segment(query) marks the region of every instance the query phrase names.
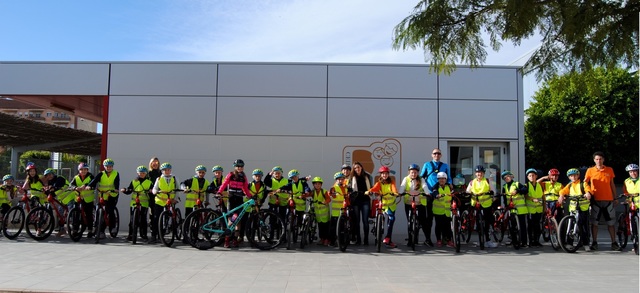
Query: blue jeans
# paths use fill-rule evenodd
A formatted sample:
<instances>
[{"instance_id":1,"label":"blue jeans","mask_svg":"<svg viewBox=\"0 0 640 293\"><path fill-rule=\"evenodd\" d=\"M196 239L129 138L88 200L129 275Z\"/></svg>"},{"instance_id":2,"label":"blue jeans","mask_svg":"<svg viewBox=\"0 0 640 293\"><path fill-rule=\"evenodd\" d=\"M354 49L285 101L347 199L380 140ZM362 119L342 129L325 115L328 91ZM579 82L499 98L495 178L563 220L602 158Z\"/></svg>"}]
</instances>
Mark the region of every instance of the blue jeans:
<instances>
[{"instance_id":1,"label":"blue jeans","mask_svg":"<svg viewBox=\"0 0 640 293\"><path fill-rule=\"evenodd\" d=\"M386 209L385 212L388 216L387 231L385 238L391 238L391 237L393 231L393 227L395 222L395 211L393 211L390 209Z\"/></svg>"},{"instance_id":2,"label":"blue jeans","mask_svg":"<svg viewBox=\"0 0 640 293\"><path fill-rule=\"evenodd\" d=\"M360 229L360 221L362 224L363 232L365 243L368 239L369 228L369 224L370 202L358 202L354 207L354 211L352 219L353 228L352 229L352 233L355 237L358 242L362 241L361 240Z\"/></svg>"}]
</instances>

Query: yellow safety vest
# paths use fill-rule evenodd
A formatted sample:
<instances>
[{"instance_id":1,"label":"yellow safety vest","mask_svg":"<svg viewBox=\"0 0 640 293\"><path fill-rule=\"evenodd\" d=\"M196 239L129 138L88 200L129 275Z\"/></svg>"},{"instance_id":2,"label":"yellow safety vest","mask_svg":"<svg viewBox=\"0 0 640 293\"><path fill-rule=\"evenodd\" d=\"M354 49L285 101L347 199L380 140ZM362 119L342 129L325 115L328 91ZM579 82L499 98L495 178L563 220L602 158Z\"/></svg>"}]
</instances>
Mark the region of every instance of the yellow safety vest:
<instances>
[{"instance_id":1,"label":"yellow safety vest","mask_svg":"<svg viewBox=\"0 0 640 293\"><path fill-rule=\"evenodd\" d=\"M249 185L248 187L250 191L252 196L256 202L256 203L260 203L264 196L264 191L266 187L264 183L262 181L259 189L256 189L256 182L252 181ZM250 198L244 195L243 200L245 202L249 201ZM250 211L252 207L248 205L245 209L246 211Z\"/></svg>"},{"instance_id":2,"label":"yellow safety vest","mask_svg":"<svg viewBox=\"0 0 640 293\"><path fill-rule=\"evenodd\" d=\"M528 212L528 208L525 201L524 195L520 194L517 194L512 196L511 193L512 192L516 190L519 183L515 181L513 181L511 185L507 191L507 184L503 184L503 189L506 195L506 200L505 205L509 206L509 204L512 198L513 202L518 214L522 215L526 215Z\"/></svg>"},{"instance_id":3,"label":"yellow safety vest","mask_svg":"<svg viewBox=\"0 0 640 293\"><path fill-rule=\"evenodd\" d=\"M548 201L557 201L559 196L559 193L562 188L563 187L561 183L557 182L553 183L553 184L549 181L543 182L544 192L547 194L545 200Z\"/></svg>"},{"instance_id":4,"label":"yellow safety vest","mask_svg":"<svg viewBox=\"0 0 640 293\"><path fill-rule=\"evenodd\" d=\"M396 201L396 197L392 194L392 184L380 183L380 189L382 196L382 198L383 210L388 211L386 210L390 210L394 213L397 207Z\"/></svg>"},{"instance_id":5,"label":"yellow safety vest","mask_svg":"<svg viewBox=\"0 0 640 293\"><path fill-rule=\"evenodd\" d=\"M569 183L571 184L570 188L569 193L572 196L583 196L582 190L583 189L579 186L584 183L580 182L579 184L575 184ZM590 201L586 199L582 199L581 201L580 199L580 210L583 211L589 211ZM577 201L575 200L571 200L569 206L569 211L572 212L576 210L577 206Z\"/></svg>"},{"instance_id":6,"label":"yellow safety vest","mask_svg":"<svg viewBox=\"0 0 640 293\"><path fill-rule=\"evenodd\" d=\"M640 180L636 180L634 183L631 178L627 178L624 183L626 188L627 193L632 194L636 194L640 193ZM635 205L640 208L640 196L633 197Z\"/></svg>"},{"instance_id":7,"label":"yellow safety vest","mask_svg":"<svg viewBox=\"0 0 640 293\"><path fill-rule=\"evenodd\" d=\"M80 192L80 194L83 200L87 203L92 203L94 202L95 194L93 190L84 190ZM73 180L75 181L75 185L79 187L81 186L88 185L91 181L91 180L90 176L86 176L84 180L81 179L79 175L76 175Z\"/></svg>"},{"instance_id":8,"label":"yellow safety vest","mask_svg":"<svg viewBox=\"0 0 640 293\"><path fill-rule=\"evenodd\" d=\"M443 189L442 185L437 188L438 194L443 196L433 200L433 204L432 211L434 215L445 215L450 218L451 216L450 208L451 204L451 200L452 200L450 187L446 184Z\"/></svg>"},{"instance_id":9,"label":"yellow safety vest","mask_svg":"<svg viewBox=\"0 0 640 293\"><path fill-rule=\"evenodd\" d=\"M478 196L478 200L483 208L489 208L492 203L491 195L485 194L491 191L490 186L487 178L483 178L480 182L475 179L471 182L471 192L474 194L482 194L484 195ZM472 208L476 203L475 197L472 197L471 204Z\"/></svg>"},{"instance_id":10,"label":"yellow safety vest","mask_svg":"<svg viewBox=\"0 0 640 293\"><path fill-rule=\"evenodd\" d=\"M313 194L313 200L315 201L314 206L316 217L316 221L319 223L327 223L329 220L329 205L325 204L322 204L326 201L325 197L326 191L322 188L318 193L318 191L314 189Z\"/></svg>"},{"instance_id":11,"label":"yellow safety vest","mask_svg":"<svg viewBox=\"0 0 640 293\"><path fill-rule=\"evenodd\" d=\"M11 205L10 194L12 194L17 197L17 187L14 185L10 186L6 185L2 185L0 189L0 205L2 204L6 204Z\"/></svg>"},{"instance_id":12,"label":"yellow safety vest","mask_svg":"<svg viewBox=\"0 0 640 293\"><path fill-rule=\"evenodd\" d=\"M69 191L68 189L69 185L69 181L65 179L65 185L60 189L55 192L56 197L62 204L67 205L72 201L75 199L75 192L73 191Z\"/></svg>"},{"instance_id":13,"label":"yellow safety vest","mask_svg":"<svg viewBox=\"0 0 640 293\"><path fill-rule=\"evenodd\" d=\"M171 176L170 180L167 184L166 176L162 176L158 178L159 190L165 192L169 193L163 193L157 192L155 199L155 203L160 206L166 206L168 199L175 199L175 192L173 191L175 188L175 177Z\"/></svg>"},{"instance_id":14,"label":"yellow safety vest","mask_svg":"<svg viewBox=\"0 0 640 293\"><path fill-rule=\"evenodd\" d=\"M526 202L528 209L529 214L537 214L543 212L543 205L542 200L543 196L543 192L541 184L538 184L534 187L532 183L528 181L528 198ZM531 200L534 199L540 200L536 203Z\"/></svg>"},{"instance_id":15,"label":"yellow safety vest","mask_svg":"<svg viewBox=\"0 0 640 293\"><path fill-rule=\"evenodd\" d=\"M191 185L189 188L192 192L187 193L186 195L185 204L185 208L193 208L195 205L198 198L198 194L201 192L204 192L209 185L209 181L205 179L204 180L204 186L201 187L199 186L198 177L193 177L192 180ZM202 193L200 200L204 202L206 198L206 193Z\"/></svg>"},{"instance_id":16,"label":"yellow safety vest","mask_svg":"<svg viewBox=\"0 0 640 293\"><path fill-rule=\"evenodd\" d=\"M100 193L100 191L115 190L115 179L118 174L117 170L113 170L110 174L107 174L107 173L103 171L99 182L97 188ZM103 199L108 200L108 197L114 197L118 196L118 192L107 192L102 194L103 198Z\"/></svg>"},{"instance_id":17,"label":"yellow safety vest","mask_svg":"<svg viewBox=\"0 0 640 293\"><path fill-rule=\"evenodd\" d=\"M283 177L279 180L279 181L274 178L271 178L272 182L271 187L272 190L276 190L279 189L287 184L288 184L288 180ZM277 195L279 199L279 206L286 206L288 202L289 195L286 193L277 193ZM276 202L276 198L275 196L271 196L269 202L271 204L275 204Z\"/></svg>"},{"instance_id":18,"label":"yellow safety vest","mask_svg":"<svg viewBox=\"0 0 640 293\"><path fill-rule=\"evenodd\" d=\"M44 205L46 202L46 196L45 196L43 191L42 191L44 186L40 180L35 181L37 182L32 182L29 184L30 192L29 190L30 195L29 198L36 197L38 198L40 203ZM39 179L39 174L38 177Z\"/></svg>"},{"instance_id":19,"label":"yellow safety vest","mask_svg":"<svg viewBox=\"0 0 640 293\"><path fill-rule=\"evenodd\" d=\"M405 180L405 193L409 193L411 188L411 179L408 175L404 180ZM419 199L418 204L421 205L426 206L427 204L427 197L423 195L421 195L417 198ZM409 205L411 204L411 196L407 194L407 195L404 196L404 204ZM421 193L426 193L423 189L421 185L419 190L416 190ZM422 183L421 178L418 178L418 182Z\"/></svg>"},{"instance_id":20,"label":"yellow safety vest","mask_svg":"<svg viewBox=\"0 0 640 293\"><path fill-rule=\"evenodd\" d=\"M295 210L298 211L302 211L304 212L306 208L306 202L301 196L304 191L304 188L302 184L301 180L298 180L297 184L292 182L292 188L293 198L295 205Z\"/></svg>"},{"instance_id":21,"label":"yellow safety vest","mask_svg":"<svg viewBox=\"0 0 640 293\"><path fill-rule=\"evenodd\" d=\"M144 178L146 179L141 183L137 178L131 182L133 187L133 191L131 200L130 204L131 208L136 206L136 196L140 199L141 206L146 208L149 207L149 196L148 192L152 187L152 182L148 178Z\"/></svg>"},{"instance_id":22,"label":"yellow safety vest","mask_svg":"<svg viewBox=\"0 0 640 293\"><path fill-rule=\"evenodd\" d=\"M346 196L348 196L346 187L335 184L333 187L335 191L335 198L332 198L331 205L331 216L334 217L339 217L343 206L343 202L344 202Z\"/></svg>"}]
</instances>

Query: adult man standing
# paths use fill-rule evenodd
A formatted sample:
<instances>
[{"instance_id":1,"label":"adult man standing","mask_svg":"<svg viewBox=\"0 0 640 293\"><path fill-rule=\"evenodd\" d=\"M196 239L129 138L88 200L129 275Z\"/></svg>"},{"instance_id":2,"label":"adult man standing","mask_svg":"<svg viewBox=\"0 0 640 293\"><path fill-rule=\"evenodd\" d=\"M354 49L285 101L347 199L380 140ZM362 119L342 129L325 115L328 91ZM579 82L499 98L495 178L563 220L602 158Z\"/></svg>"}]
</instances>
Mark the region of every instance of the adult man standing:
<instances>
[{"instance_id":1,"label":"adult man standing","mask_svg":"<svg viewBox=\"0 0 640 293\"><path fill-rule=\"evenodd\" d=\"M441 161L442 154L440 148L434 148L431 153L432 161L426 162L423 164L420 175L426 182L429 191L433 191L433 188L438 185L437 173L444 172L447 174L447 184L449 184L451 189L453 189L449 166L445 163ZM433 247L433 244L430 237L431 235L431 229L434 217L432 209L433 207L433 198L428 197L427 201L426 214L427 218L426 223L428 235L425 235L426 237L425 245Z\"/></svg>"},{"instance_id":2,"label":"adult man standing","mask_svg":"<svg viewBox=\"0 0 640 293\"><path fill-rule=\"evenodd\" d=\"M598 151L593 154L593 159L596 166L587 169L584 181L586 194L590 194L592 198L590 220L592 227L592 241L591 250L598 250L597 238L598 230L598 222L602 217L605 219L612 242L611 246L611 250L620 250L619 244L615 241L615 221L614 198L616 191L613 180L615 176L612 168L604 165L604 154Z\"/></svg>"}]
</instances>

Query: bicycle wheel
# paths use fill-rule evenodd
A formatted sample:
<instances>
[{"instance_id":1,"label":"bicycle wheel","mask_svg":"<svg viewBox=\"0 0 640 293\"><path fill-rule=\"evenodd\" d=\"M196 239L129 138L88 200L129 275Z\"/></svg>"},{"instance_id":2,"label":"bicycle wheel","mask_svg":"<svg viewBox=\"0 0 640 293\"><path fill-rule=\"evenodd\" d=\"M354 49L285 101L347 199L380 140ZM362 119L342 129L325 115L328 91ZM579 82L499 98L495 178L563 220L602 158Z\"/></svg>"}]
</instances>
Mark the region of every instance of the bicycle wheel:
<instances>
[{"instance_id":1,"label":"bicycle wheel","mask_svg":"<svg viewBox=\"0 0 640 293\"><path fill-rule=\"evenodd\" d=\"M542 237L544 242L549 242L551 233L550 234L549 226L551 225L550 220L550 218L547 218L547 215L543 213L542 220L541 218L542 224L542 228L541 233L542 231Z\"/></svg>"},{"instance_id":2,"label":"bicycle wheel","mask_svg":"<svg viewBox=\"0 0 640 293\"><path fill-rule=\"evenodd\" d=\"M249 242L252 246L261 250L269 250L278 246L281 242L285 229L285 225L281 218L276 213L269 210L260 210L259 212L251 214L245 228L247 237Z\"/></svg>"},{"instance_id":3,"label":"bicycle wheel","mask_svg":"<svg viewBox=\"0 0 640 293\"><path fill-rule=\"evenodd\" d=\"M109 227L109 233L112 238L116 238L119 231L119 211L116 206L115 208L114 206L114 214L115 218L113 219L109 219L109 223L114 226L112 227L114 228Z\"/></svg>"},{"instance_id":4,"label":"bicycle wheel","mask_svg":"<svg viewBox=\"0 0 640 293\"><path fill-rule=\"evenodd\" d=\"M301 225L301 229L300 248L303 249L308 244L309 224L309 218L307 214L303 215L303 220Z\"/></svg>"},{"instance_id":5,"label":"bicycle wheel","mask_svg":"<svg viewBox=\"0 0 640 293\"><path fill-rule=\"evenodd\" d=\"M175 239L175 221L173 220L171 212L165 210L160 214L158 224L158 229L160 238L163 244L168 247L171 247Z\"/></svg>"},{"instance_id":6,"label":"bicycle wheel","mask_svg":"<svg viewBox=\"0 0 640 293\"><path fill-rule=\"evenodd\" d=\"M512 245L515 250L518 250L522 241L520 238L520 231L519 218L515 215L510 215L509 220L509 233L511 240Z\"/></svg>"},{"instance_id":7,"label":"bicycle wheel","mask_svg":"<svg viewBox=\"0 0 640 293\"><path fill-rule=\"evenodd\" d=\"M380 252L383 240L383 233L384 217L382 214L378 214L376 218L375 230L375 234L376 248L377 252Z\"/></svg>"},{"instance_id":8,"label":"bicycle wheel","mask_svg":"<svg viewBox=\"0 0 640 293\"><path fill-rule=\"evenodd\" d=\"M182 217L180 209L176 208L175 211L176 215L175 222L176 222L174 226L175 226L176 230L174 234L175 234L175 239L178 240L182 240L183 234L183 217Z\"/></svg>"},{"instance_id":9,"label":"bicycle wheel","mask_svg":"<svg viewBox=\"0 0 640 293\"><path fill-rule=\"evenodd\" d=\"M317 229L317 222L315 216L311 215L309 219L310 227L309 225L308 236L308 242L309 244L313 244L317 238L316 235Z\"/></svg>"},{"instance_id":10,"label":"bicycle wheel","mask_svg":"<svg viewBox=\"0 0 640 293\"><path fill-rule=\"evenodd\" d=\"M4 236L9 239L14 239L18 237L22 230L24 226L25 220L25 214L23 209L19 206L15 206L11 208L4 216L2 220L3 221L2 226L2 231Z\"/></svg>"},{"instance_id":11,"label":"bicycle wheel","mask_svg":"<svg viewBox=\"0 0 640 293\"><path fill-rule=\"evenodd\" d=\"M640 226L640 219L637 215L632 217L632 230L634 251L636 255L639 255L639 248L640 236L639 232Z\"/></svg>"},{"instance_id":12,"label":"bicycle wheel","mask_svg":"<svg viewBox=\"0 0 640 293\"><path fill-rule=\"evenodd\" d=\"M199 209L191 213L186 219L183 227L184 231L184 235L192 246L200 250L206 250L220 244L223 240L222 233L214 233L208 230L216 230L221 231L225 229L224 219L213 221L214 220L220 218L220 214L208 208Z\"/></svg>"},{"instance_id":13,"label":"bicycle wheel","mask_svg":"<svg viewBox=\"0 0 640 293\"><path fill-rule=\"evenodd\" d=\"M551 218L549 226L549 230L550 240L549 240L553 249L557 251L558 250L560 249L560 245L558 239L558 225L555 219L556 218Z\"/></svg>"},{"instance_id":14,"label":"bicycle wheel","mask_svg":"<svg viewBox=\"0 0 640 293\"><path fill-rule=\"evenodd\" d=\"M620 246L620 250L626 248L629 236L631 231L629 231L629 226L627 223L627 215L628 214L624 213L618 216L617 222L618 226L617 229L617 233L616 233L619 246Z\"/></svg>"},{"instance_id":15,"label":"bicycle wheel","mask_svg":"<svg viewBox=\"0 0 640 293\"><path fill-rule=\"evenodd\" d=\"M78 208L73 208L69 213L67 221L66 226L69 236L74 242L78 242L82 238L82 234L85 229L84 224L82 218L82 211Z\"/></svg>"},{"instance_id":16,"label":"bicycle wheel","mask_svg":"<svg viewBox=\"0 0 640 293\"><path fill-rule=\"evenodd\" d=\"M572 253L576 252L578 248L578 244L580 243L580 239L578 231L575 231L576 224L576 218L571 215L564 217L559 224L558 233L558 239L561 247L564 251L568 253Z\"/></svg>"},{"instance_id":17,"label":"bicycle wheel","mask_svg":"<svg viewBox=\"0 0 640 293\"><path fill-rule=\"evenodd\" d=\"M99 243L101 236L101 231L105 224L104 213L105 212L103 208L99 208L96 210L95 217L95 229L96 227L95 234L95 244Z\"/></svg>"},{"instance_id":18,"label":"bicycle wheel","mask_svg":"<svg viewBox=\"0 0 640 293\"><path fill-rule=\"evenodd\" d=\"M46 239L52 232L55 225L53 214L50 210L45 207L41 206L34 209L30 211L26 218L26 231L29 236L34 239L40 241Z\"/></svg>"},{"instance_id":19,"label":"bicycle wheel","mask_svg":"<svg viewBox=\"0 0 640 293\"><path fill-rule=\"evenodd\" d=\"M460 216L459 216L455 214L452 217L452 225L453 239L455 247L455 252L460 252L461 244L462 238L461 240L460 220Z\"/></svg>"},{"instance_id":20,"label":"bicycle wheel","mask_svg":"<svg viewBox=\"0 0 640 293\"><path fill-rule=\"evenodd\" d=\"M418 238L416 236L417 224L416 217L414 212L410 211L409 220L409 224L408 222L409 227L408 236L409 245L412 250L415 251L416 239L414 238Z\"/></svg>"},{"instance_id":21,"label":"bicycle wheel","mask_svg":"<svg viewBox=\"0 0 640 293\"><path fill-rule=\"evenodd\" d=\"M295 228L295 213L291 212L289 212L287 227L286 236L287 246L287 250L291 249L293 245L293 236Z\"/></svg>"},{"instance_id":22,"label":"bicycle wheel","mask_svg":"<svg viewBox=\"0 0 640 293\"><path fill-rule=\"evenodd\" d=\"M471 216L468 210L466 210L462 212L461 217L461 229L462 233L461 234L463 238L463 241L468 244L470 242L472 231L473 233L473 225L472 221Z\"/></svg>"},{"instance_id":23,"label":"bicycle wheel","mask_svg":"<svg viewBox=\"0 0 640 293\"><path fill-rule=\"evenodd\" d=\"M477 227L478 235L478 240L480 249L483 250L485 249L485 240L486 242L484 230L485 228L483 216L481 212L477 212L479 213L475 216L476 218Z\"/></svg>"},{"instance_id":24,"label":"bicycle wheel","mask_svg":"<svg viewBox=\"0 0 640 293\"><path fill-rule=\"evenodd\" d=\"M349 243L349 239L350 237L348 229L348 219L342 215L340 215L337 222L337 229L338 243L340 251L345 252Z\"/></svg>"},{"instance_id":25,"label":"bicycle wheel","mask_svg":"<svg viewBox=\"0 0 640 293\"><path fill-rule=\"evenodd\" d=\"M499 243L503 241L505 232L505 228L504 213L500 210L496 210L493 214L495 220L492 228L493 228L490 234L496 243Z\"/></svg>"},{"instance_id":26,"label":"bicycle wheel","mask_svg":"<svg viewBox=\"0 0 640 293\"><path fill-rule=\"evenodd\" d=\"M130 231L131 238L132 244L136 244L137 242L140 217L139 209L136 206L133 211L132 222L132 228L131 226L132 231Z\"/></svg>"}]
</instances>

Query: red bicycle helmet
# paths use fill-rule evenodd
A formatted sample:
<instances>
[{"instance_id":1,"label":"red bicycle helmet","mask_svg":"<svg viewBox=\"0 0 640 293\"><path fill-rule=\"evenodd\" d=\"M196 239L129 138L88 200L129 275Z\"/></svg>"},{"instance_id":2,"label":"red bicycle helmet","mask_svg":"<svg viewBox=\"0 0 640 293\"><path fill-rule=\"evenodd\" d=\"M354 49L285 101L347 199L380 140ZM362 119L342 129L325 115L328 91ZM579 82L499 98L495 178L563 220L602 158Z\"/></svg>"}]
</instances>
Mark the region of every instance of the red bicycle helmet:
<instances>
[{"instance_id":1,"label":"red bicycle helmet","mask_svg":"<svg viewBox=\"0 0 640 293\"><path fill-rule=\"evenodd\" d=\"M389 173L390 171L390 169L386 166L381 166L378 170L379 173L385 173L383 172Z\"/></svg>"},{"instance_id":2,"label":"red bicycle helmet","mask_svg":"<svg viewBox=\"0 0 640 293\"><path fill-rule=\"evenodd\" d=\"M554 168L552 170L551 168L548 172L548 175L555 175L559 176L560 173L559 170L558 170Z\"/></svg>"},{"instance_id":3,"label":"red bicycle helmet","mask_svg":"<svg viewBox=\"0 0 640 293\"><path fill-rule=\"evenodd\" d=\"M26 171L28 171L32 169L36 169L36 166L33 164L28 164L26 167Z\"/></svg>"}]
</instances>

